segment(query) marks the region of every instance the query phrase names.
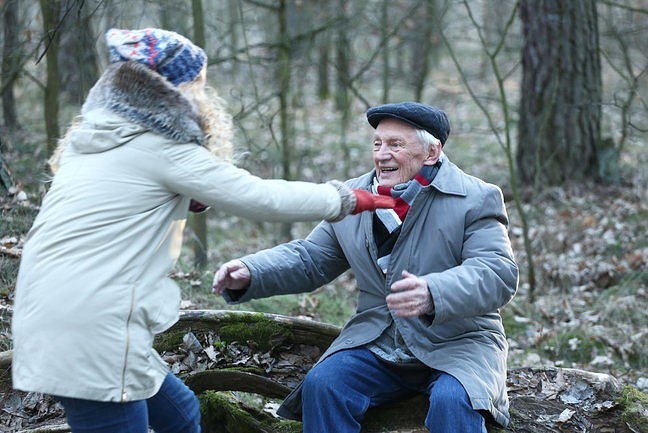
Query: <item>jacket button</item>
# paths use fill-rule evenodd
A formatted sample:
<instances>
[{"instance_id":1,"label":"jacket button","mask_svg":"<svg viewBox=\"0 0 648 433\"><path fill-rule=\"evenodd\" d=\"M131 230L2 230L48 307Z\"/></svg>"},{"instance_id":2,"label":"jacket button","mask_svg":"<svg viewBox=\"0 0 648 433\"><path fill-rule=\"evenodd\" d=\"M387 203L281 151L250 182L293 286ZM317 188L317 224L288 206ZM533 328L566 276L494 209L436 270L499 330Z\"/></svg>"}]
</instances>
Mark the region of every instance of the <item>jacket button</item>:
<instances>
[{"instance_id":1,"label":"jacket button","mask_svg":"<svg viewBox=\"0 0 648 433\"><path fill-rule=\"evenodd\" d=\"M345 342L345 344L352 344L353 342L353 340L351 339L346 339Z\"/></svg>"}]
</instances>

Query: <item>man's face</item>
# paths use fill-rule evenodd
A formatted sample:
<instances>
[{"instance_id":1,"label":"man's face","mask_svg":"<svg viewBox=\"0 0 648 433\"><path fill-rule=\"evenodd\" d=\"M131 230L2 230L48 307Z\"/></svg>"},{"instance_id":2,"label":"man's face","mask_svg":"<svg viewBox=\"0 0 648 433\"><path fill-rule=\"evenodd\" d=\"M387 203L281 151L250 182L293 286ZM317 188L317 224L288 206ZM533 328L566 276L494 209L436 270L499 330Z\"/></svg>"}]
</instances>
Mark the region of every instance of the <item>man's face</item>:
<instances>
[{"instance_id":1,"label":"man's face","mask_svg":"<svg viewBox=\"0 0 648 433\"><path fill-rule=\"evenodd\" d=\"M430 152L426 152L413 126L405 122L391 118L384 118L376 127L373 139L373 157L378 181L381 186L391 187L410 180L417 174L424 165L432 165L436 163L441 152L437 152L434 145L430 145Z\"/></svg>"}]
</instances>

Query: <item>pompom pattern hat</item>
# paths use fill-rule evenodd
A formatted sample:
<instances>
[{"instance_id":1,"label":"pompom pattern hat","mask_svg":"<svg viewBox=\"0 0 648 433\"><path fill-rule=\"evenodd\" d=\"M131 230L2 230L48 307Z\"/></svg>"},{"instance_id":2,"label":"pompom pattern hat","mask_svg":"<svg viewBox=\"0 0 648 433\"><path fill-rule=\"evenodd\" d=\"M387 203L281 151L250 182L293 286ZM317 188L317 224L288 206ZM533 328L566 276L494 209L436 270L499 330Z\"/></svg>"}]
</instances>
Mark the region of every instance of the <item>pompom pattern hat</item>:
<instances>
[{"instance_id":1,"label":"pompom pattern hat","mask_svg":"<svg viewBox=\"0 0 648 433\"><path fill-rule=\"evenodd\" d=\"M145 65L152 70L163 76L174 85L194 80L206 64L207 57L204 51L182 35L171 31L152 28L139 29L141 30L111 29L106 33L106 41L110 51L110 59L111 63L122 61L135 61Z\"/></svg>"}]
</instances>

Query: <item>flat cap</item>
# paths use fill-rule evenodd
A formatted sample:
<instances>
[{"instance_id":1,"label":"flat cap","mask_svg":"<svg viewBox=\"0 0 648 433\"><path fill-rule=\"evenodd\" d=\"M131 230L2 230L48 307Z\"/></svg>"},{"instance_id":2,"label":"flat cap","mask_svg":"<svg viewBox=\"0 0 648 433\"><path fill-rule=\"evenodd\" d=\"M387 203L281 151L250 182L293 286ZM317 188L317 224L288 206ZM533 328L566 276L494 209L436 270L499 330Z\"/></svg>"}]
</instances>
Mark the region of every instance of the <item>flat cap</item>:
<instances>
[{"instance_id":1,"label":"flat cap","mask_svg":"<svg viewBox=\"0 0 648 433\"><path fill-rule=\"evenodd\" d=\"M403 121L428 132L441 141L442 145L445 144L450 132L450 125L446 113L441 109L416 102L404 102L398 103L386 104L370 108L366 113L369 124L375 129L383 118L394 118Z\"/></svg>"}]
</instances>

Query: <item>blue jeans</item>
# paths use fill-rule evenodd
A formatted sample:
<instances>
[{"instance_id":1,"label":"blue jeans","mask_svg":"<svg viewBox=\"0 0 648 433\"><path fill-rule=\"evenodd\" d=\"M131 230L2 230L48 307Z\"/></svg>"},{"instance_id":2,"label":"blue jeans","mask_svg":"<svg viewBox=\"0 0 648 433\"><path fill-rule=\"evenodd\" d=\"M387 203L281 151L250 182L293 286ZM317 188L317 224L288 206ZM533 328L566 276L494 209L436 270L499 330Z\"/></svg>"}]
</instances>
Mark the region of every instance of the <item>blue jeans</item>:
<instances>
[{"instance_id":1,"label":"blue jeans","mask_svg":"<svg viewBox=\"0 0 648 433\"><path fill-rule=\"evenodd\" d=\"M361 431L361 422L368 408L380 405L419 392L429 392L430 407L424 424L431 433L486 433L485 420L481 414L472 408L467 394L462 385L451 375L431 369L427 383L413 383L405 380L368 350L363 348L357 348L335 353L314 367L306 376L302 387L303 425L303 433L355 433Z\"/></svg>"},{"instance_id":2,"label":"blue jeans","mask_svg":"<svg viewBox=\"0 0 648 433\"><path fill-rule=\"evenodd\" d=\"M95 401L54 396L64 407L68 423L73 433L149 433L149 424L156 433L200 433L200 410L198 400L192 391L179 379L170 372L165 379L158 393L148 399L123 403Z\"/></svg>"}]
</instances>

